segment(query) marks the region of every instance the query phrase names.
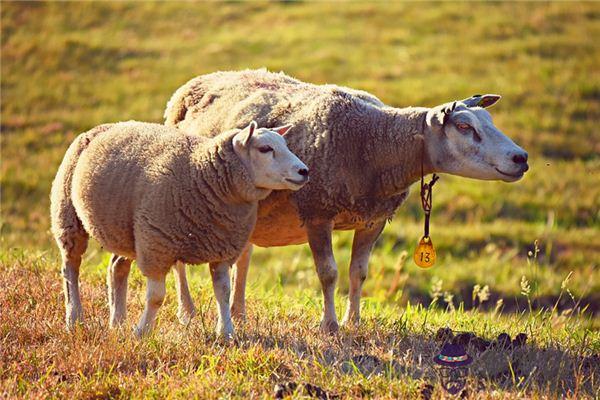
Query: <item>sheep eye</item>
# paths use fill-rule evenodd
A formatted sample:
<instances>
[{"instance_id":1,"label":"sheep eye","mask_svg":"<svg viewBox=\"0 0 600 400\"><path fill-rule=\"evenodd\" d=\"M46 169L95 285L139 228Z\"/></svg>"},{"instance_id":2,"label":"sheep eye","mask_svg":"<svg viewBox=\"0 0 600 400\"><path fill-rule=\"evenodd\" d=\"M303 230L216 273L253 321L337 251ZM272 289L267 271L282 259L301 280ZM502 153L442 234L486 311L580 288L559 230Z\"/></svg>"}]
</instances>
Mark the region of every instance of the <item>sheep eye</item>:
<instances>
[{"instance_id":1,"label":"sheep eye","mask_svg":"<svg viewBox=\"0 0 600 400\"><path fill-rule=\"evenodd\" d=\"M456 125L460 130L467 131L472 129L473 128L469 125L465 123L456 123Z\"/></svg>"},{"instance_id":2,"label":"sheep eye","mask_svg":"<svg viewBox=\"0 0 600 400\"><path fill-rule=\"evenodd\" d=\"M273 151L272 147L266 145L265 146L261 146L257 149L262 153L267 153Z\"/></svg>"}]
</instances>

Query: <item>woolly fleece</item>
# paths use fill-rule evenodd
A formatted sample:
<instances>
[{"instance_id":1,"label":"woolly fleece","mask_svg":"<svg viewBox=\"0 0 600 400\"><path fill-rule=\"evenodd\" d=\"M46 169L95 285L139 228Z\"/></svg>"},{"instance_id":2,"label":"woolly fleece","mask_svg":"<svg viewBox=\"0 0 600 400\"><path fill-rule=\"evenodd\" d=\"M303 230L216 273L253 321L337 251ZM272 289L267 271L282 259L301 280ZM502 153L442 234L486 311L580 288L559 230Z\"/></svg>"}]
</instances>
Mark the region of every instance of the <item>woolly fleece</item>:
<instances>
[{"instance_id":1,"label":"woolly fleece","mask_svg":"<svg viewBox=\"0 0 600 400\"><path fill-rule=\"evenodd\" d=\"M61 248L68 251L89 234L109 251L129 258L146 257L144 264L167 269L177 261L194 264L236 259L246 243L256 221L257 202L269 192L255 188L248 172L233 150L232 139L240 130L232 130L210 139L183 134L175 129L161 125L130 121L122 123L102 125L80 135L68 149L53 184L51 198L52 230Z\"/></svg>"},{"instance_id":2,"label":"woolly fleece","mask_svg":"<svg viewBox=\"0 0 600 400\"><path fill-rule=\"evenodd\" d=\"M306 163L311 172L311 181L298 192L274 192L265 200L260 202L258 220L251 242L260 246L274 246L306 242L306 235L302 226L308 220L335 220L335 229L356 229L391 217L407 196L409 186L421 176L421 152L428 108L394 108L384 106L379 99L367 93L334 85L316 85L299 81L282 73L274 73L263 70L247 70L238 72L218 72L194 78L177 90L168 103L165 113L166 124L177 127L190 134L211 137L223 130L247 125L253 118L261 126L269 127L290 123L295 127L286 137L288 148ZM431 162L425 157L424 163L425 173L431 172Z\"/></svg>"}]
</instances>

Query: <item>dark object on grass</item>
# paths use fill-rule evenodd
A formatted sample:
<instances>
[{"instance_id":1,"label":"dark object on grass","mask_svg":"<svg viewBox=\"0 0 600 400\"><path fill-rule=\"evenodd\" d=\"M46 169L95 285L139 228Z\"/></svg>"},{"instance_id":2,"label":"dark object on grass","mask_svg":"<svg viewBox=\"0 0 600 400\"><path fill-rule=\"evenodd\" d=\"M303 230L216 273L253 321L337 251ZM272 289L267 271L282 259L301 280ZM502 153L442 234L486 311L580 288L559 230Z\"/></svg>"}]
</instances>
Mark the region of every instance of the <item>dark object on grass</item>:
<instances>
[{"instance_id":1,"label":"dark object on grass","mask_svg":"<svg viewBox=\"0 0 600 400\"><path fill-rule=\"evenodd\" d=\"M339 399L339 395L327 393L327 392L318 386L309 383L305 383L304 386L304 394L314 398L317 398L323 400L335 399Z\"/></svg>"},{"instance_id":2,"label":"dark object on grass","mask_svg":"<svg viewBox=\"0 0 600 400\"><path fill-rule=\"evenodd\" d=\"M282 399L288 396L291 396L295 391L297 387L297 383L293 382L285 382L283 383L279 383L275 385L274 392L274 398L277 399Z\"/></svg>"},{"instance_id":3,"label":"dark object on grass","mask_svg":"<svg viewBox=\"0 0 600 400\"><path fill-rule=\"evenodd\" d=\"M335 394L330 394L318 386L307 383L302 383L299 385L295 382L291 381L275 385L274 392L274 399L283 399L286 397L291 396L295 393L300 393L305 396L316 398L320 400L330 400L339 399L339 395Z\"/></svg>"},{"instance_id":4,"label":"dark object on grass","mask_svg":"<svg viewBox=\"0 0 600 400\"><path fill-rule=\"evenodd\" d=\"M457 344L447 343L442 348L439 355L434 356L433 361L438 365L452 368L466 366L472 363L473 360L471 356L467 354L463 346Z\"/></svg>"},{"instance_id":5,"label":"dark object on grass","mask_svg":"<svg viewBox=\"0 0 600 400\"><path fill-rule=\"evenodd\" d=\"M495 343L495 346L500 349L508 349L511 345L511 337L507 333L503 332L499 334L497 339Z\"/></svg>"},{"instance_id":6,"label":"dark object on grass","mask_svg":"<svg viewBox=\"0 0 600 400\"><path fill-rule=\"evenodd\" d=\"M584 371L591 371L595 369L599 368L600 364L600 355L596 354L594 354L594 355L586 357L584 357L581 364Z\"/></svg>"},{"instance_id":7,"label":"dark object on grass","mask_svg":"<svg viewBox=\"0 0 600 400\"><path fill-rule=\"evenodd\" d=\"M487 350L491 345L491 342L482 338L478 337L476 337L472 339L470 343L473 348L478 352L483 352Z\"/></svg>"},{"instance_id":8,"label":"dark object on grass","mask_svg":"<svg viewBox=\"0 0 600 400\"><path fill-rule=\"evenodd\" d=\"M422 400L430 400L432 397L434 390L434 386L428 383L424 382L421 387L419 393L419 398Z\"/></svg>"},{"instance_id":9,"label":"dark object on grass","mask_svg":"<svg viewBox=\"0 0 600 400\"><path fill-rule=\"evenodd\" d=\"M523 347L526 344L527 340L527 335L524 333L519 333L515 338L512 343L513 348Z\"/></svg>"},{"instance_id":10,"label":"dark object on grass","mask_svg":"<svg viewBox=\"0 0 600 400\"><path fill-rule=\"evenodd\" d=\"M451 341L454 337L454 335L451 329L447 327L443 328L439 328L436 334L435 338L436 342L441 342L443 343Z\"/></svg>"},{"instance_id":11,"label":"dark object on grass","mask_svg":"<svg viewBox=\"0 0 600 400\"><path fill-rule=\"evenodd\" d=\"M473 361L472 357L466 353L464 347L458 344L446 343L442 348L439 354L433 357L433 361L437 364L436 371L439 375L441 384L444 390L452 395L458 394L465 388L468 371L468 367Z\"/></svg>"},{"instance_id":12,"label":"dark object on grass","mask_svg":"<svg viewBox=\"0 0 600 400\"><path fill-rule=\"evenodd\" d=\"M465 348L469 345L472 340L477 337L472 333L470 332L464 332L466 333L461 333L457 335L453 338L452 343L463 346Z\"/></svg>"}]
</instances>

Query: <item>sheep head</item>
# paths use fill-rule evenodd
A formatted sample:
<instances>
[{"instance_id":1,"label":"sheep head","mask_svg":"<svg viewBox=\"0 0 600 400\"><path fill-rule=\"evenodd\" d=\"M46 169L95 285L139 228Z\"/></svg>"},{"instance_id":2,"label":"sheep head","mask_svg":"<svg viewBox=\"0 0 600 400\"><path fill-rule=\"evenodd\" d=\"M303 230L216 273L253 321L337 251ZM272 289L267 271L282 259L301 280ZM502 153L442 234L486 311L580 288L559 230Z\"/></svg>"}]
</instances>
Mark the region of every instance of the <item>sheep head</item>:
<instances>
[{"instance_id":1,"label":"sheep head","mask_svg":"<svg viewBox=\"0 0 600 400\"><path fill-rule=\"evenodd\" d=\"M486 180L502 180L508 182L520 180L528 169L527 158L527 153L494 125L490 114L485 108L494 105L502 96L488 94L486 95L475 95L466 99L440 105L429 110L426 117L427 131L423 133L428 157L435 171L448 173L471 178Z\"/></svg>"},{"instance_id":2,"label":"sheep head","mask_svg":"<svg viewBox=\"0 0 600 400\"><path fill-rule=\"evenodd\" d=\"M233 137L234 150L249 172L257 188L271 190L298 190L308 182L308 168L297 156L290 151L283 136L290 130L291 124L274 128L257 128L257 124L253 121L249 126L243 129Z\"/></svg>"}]
</instances>

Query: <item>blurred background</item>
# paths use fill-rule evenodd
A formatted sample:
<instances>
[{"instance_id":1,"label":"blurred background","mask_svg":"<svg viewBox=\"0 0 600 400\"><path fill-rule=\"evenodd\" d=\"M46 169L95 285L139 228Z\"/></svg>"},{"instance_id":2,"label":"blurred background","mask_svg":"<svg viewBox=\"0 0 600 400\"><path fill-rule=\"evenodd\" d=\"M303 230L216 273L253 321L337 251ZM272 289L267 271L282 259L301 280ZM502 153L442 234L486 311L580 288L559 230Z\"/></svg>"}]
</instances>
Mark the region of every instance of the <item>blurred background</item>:
<instances>
[{"instance_id":1,"label":"blurred background","mask_svg":"<svg viewBox=\"0 0 600 400\"><path fill-rule=\"evenodd\" d=\"M443 175L435 189L431 230L439 259L431 270L418 269L410 258L423 229L417 187L378 241L364 290L367 310L371 299L400 304L437 301L444 306L502 307L506 313L527 307L524 292L533 299L533 306L552 306L566 288L572 296L562 295L559 306L566 310L579 301L594 315L600 309L600 232L599 228L600 182L600 8L597 3L446 3L306 4L301 2L224 4L161 3L2 3L1 124L1 262L6 265L22 258L52 260L39 268L58 269L58 255L49 231L49 188L67 146L79 133L101 123L133 119L161 123L163 110L173 91L192 77L214 71L266 67L312 83L335 83L371 92L390 106L432 106L478 93L499 93L504 99L490 110L497 126L529 152L531 168L523 180L513 184L477 181ZM250 297L278 285L283 291L306 290L317 296L320 288L307 245L255 250L249 280ZM346 294L351 235L342 232L335 235L336 254L340 270L340 294ZM107 256L93 245L83 268L84 280L103 282ZM206 279L207 268L194 268L191 279ZM135 272L133 285L143 285L139 273Z\"/></svg>"}]
</instances>

